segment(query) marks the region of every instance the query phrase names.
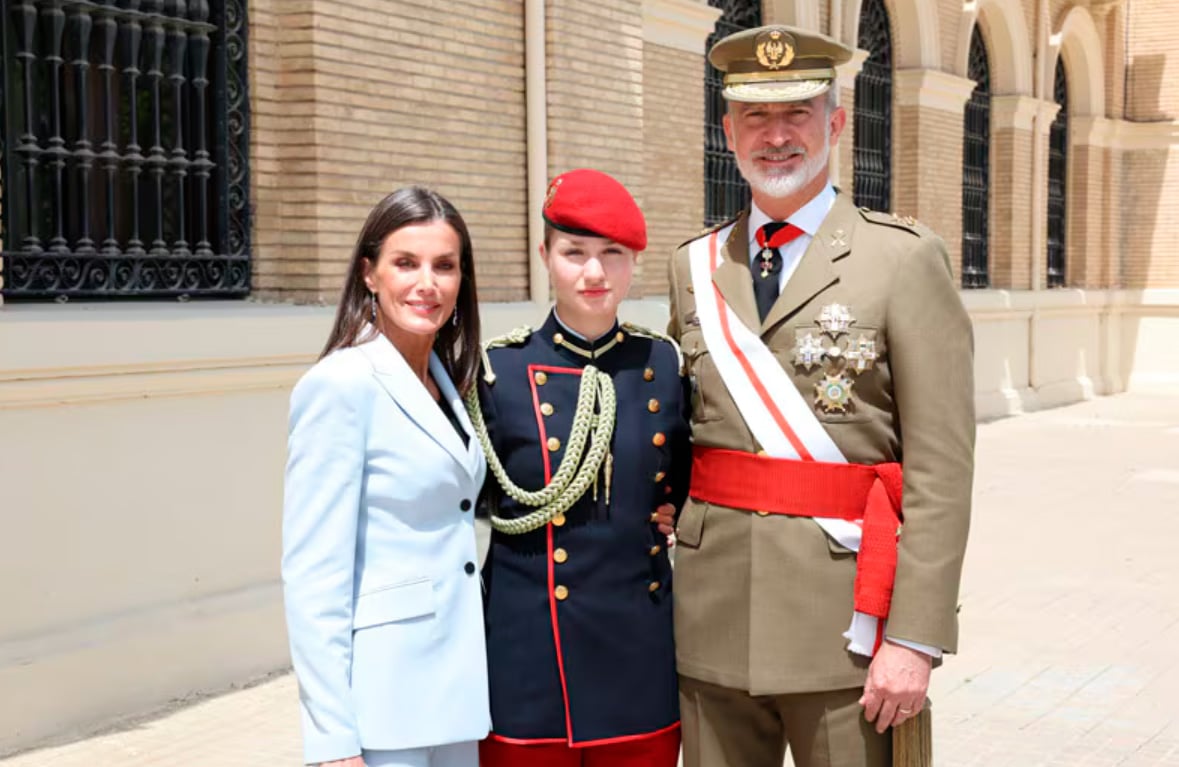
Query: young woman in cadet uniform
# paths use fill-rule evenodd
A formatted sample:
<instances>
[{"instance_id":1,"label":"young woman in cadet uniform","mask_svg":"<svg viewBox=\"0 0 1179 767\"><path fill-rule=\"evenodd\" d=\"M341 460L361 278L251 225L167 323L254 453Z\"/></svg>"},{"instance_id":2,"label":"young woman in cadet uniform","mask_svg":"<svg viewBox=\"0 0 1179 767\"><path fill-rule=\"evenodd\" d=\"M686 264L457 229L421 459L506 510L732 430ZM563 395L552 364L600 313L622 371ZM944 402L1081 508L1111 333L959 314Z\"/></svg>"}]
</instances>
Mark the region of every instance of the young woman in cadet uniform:
<instances>
[{"instance_id":1,"label":"young woman in cadet uniform","mask_svg":"<svg viewBox=\"0 0 1179 767\"><path fill-rule=\"evenodd\" d=\"M540 251L555 290L555 305L540 329L523 328L488 343L477 403L467 399L495 481L488 482L493 535L484 573L492 732L479 748L482 767L675 767L680 740L667 535L673 512L685 499L689 470L688 405L677 346L664 336L617 320L617 311L630 286L638 253L646 247L645 221L633 198L619 182L604 173L583 168L556 177L543 204L547 235Z\"/></svg>"}]
</instances>

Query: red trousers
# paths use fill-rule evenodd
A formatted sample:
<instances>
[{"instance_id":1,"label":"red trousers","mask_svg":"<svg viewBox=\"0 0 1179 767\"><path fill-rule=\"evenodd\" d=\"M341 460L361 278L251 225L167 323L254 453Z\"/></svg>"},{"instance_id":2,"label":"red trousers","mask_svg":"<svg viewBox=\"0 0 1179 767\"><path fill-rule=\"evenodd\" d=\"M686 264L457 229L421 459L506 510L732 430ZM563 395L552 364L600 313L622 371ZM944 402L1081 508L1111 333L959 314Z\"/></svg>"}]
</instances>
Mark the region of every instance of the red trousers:
<instances>
[{"instance_id":1,"label":"red trousers","mask_svg":"<svg viewBox=\"0 0 1179 767\"><path fill-rule=\"evenodd\" d=\"M519 744L497 740L492 736L481 742L479 748L480 767L676 767L680 749L681 732L678 726L649 737L601 745L571 747L564 743Z\"/></svg>"}]
</instances>

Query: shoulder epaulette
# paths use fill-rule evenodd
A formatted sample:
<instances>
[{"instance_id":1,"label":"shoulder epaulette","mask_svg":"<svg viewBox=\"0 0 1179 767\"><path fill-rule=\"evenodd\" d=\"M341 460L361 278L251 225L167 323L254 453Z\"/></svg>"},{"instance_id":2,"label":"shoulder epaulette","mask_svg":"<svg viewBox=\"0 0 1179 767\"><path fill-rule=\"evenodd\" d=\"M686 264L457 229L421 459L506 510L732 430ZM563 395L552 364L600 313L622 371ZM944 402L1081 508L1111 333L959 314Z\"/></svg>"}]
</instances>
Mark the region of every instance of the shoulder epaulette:
<instances>
[{"instance_id":1,"label":"shoulder epaulette","mask_svg":"<svg viewBox=\"0 0 1179 767\"><path fill-rule=\"evenodd\" d=\"M667 342L671 345L675 352L677 357L677 365L679 370L683 371L683 360L681 350L679 344L671 337L663 333L629 322L624 322L620 325L624 330L633 335Z\"/></svg>"},{"instance_id":2,"label":"shoulder epaulette","mask_svg":"<svg viewBox=\"0 0 1179 767\"><path fill-rule=\"evenodd\" d=\"M523 325L483 343L481 352L484 371L483 378L488 385L494 384L496 378L487 352L492 349L521 345L527 342L533 331L529 325Z\"/></svg>"},{"instance_id":3,"label":"shoulder epaulette","mask_svg":"<svg viewBox=\"0 0 1179 767\"><path fill-rule=\"evenodd\" d=\"M734 216L721 222L705 228L695 235L680 243L677 248L681 248L698 239L733 224L743 216L745 212L741 212Z\"/></svg>"},{"instance_id":4,"label":"shoulder epaulette","mask_svg":"<svg viewBox=\"0 0 1179 767\"><path fill-rule=\"evenodd\" d=\"M912 216L876 211L864 207L858 209L863 218L867 221L874 224L889 226L907 231L919 237L927 236L932 232Z\"/></svg>"}]
</instances>

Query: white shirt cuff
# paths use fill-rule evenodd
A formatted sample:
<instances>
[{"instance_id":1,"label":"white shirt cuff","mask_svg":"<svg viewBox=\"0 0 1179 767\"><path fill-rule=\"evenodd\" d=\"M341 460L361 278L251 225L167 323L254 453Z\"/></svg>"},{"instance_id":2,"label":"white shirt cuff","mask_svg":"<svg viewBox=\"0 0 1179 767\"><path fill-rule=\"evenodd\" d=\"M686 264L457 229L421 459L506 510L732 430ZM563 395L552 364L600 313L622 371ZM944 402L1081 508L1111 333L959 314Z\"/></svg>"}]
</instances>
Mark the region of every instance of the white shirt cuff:
<instances>
[{"instance_id":1,"label":"white shirt cuff","mask_svg":"<svg viewBox=\"0 0 1179 767\"><path fill-rule=\"evenodd\" d=\"M933 658L941 658L942 654L942 650L936 647L925 645L920 643L886 636L887 641L912 649L925 654Z\"/></svg>"}]
</instances>

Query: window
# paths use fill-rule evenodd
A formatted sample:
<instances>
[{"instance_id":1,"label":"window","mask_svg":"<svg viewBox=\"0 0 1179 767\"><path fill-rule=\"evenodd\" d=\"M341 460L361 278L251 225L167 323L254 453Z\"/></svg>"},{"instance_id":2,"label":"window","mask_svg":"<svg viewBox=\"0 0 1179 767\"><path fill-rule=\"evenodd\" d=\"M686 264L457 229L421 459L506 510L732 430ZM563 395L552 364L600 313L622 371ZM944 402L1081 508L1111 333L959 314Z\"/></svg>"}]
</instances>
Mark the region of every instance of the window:
<instances>
[{"instance_id":1,"label":"window","mask_svg":"<svg viewBox=\"0 0 1179 767\"><path fill-rule=\"evenodd\" d=\"M4 299L243 296L249 292L248 118L245 0L110 0L64 3L59 0L3 0L3 113L1 119Z\"/></svg>"},{"instance_id":2,"label":"window","mask_svg":"<svg viewBox=\"0 0 1179 767\"><path fill-rule=\"evenodd\" d=\"M1060 108L1050 128L1047 206L1047 287L1064 287L1066 279L1065 227L1068 132L1067 78L1062 58L1058 58L1055 71L1054 97Z\"/></svg>"},{"instance_id":3,"label":"window","mask_svg":"<svg viewBox=\"0 0 1179 767\"><path fill-rule=\"evenodd\" d=\"M858 47L870 53L855 81L854 136L854 199L856 205L882 211L891 210L892 59L891 39L888 16L883 0L863 0L859 24Z\"/></svg>"},{"instance_id":4,"label":"window","mask_svg":"<svg viewBox=\"0 0 1179 767\"><path fill-rule=\"evenodd\" d=\"M749 206L750 194L748 186L740 174L735 161L727 147L722 120L727 108L723 95L723 74L705 61L705 71L705 227L728 220ZM710 50L714 43L735 32L761 25L761 0L709 0L709 6L724 10L705 48Z\"/></svg>"},{"instance_id":5,"label":"window","mask_svg":"<svg viewBox=\"0 0 1179 767\"><path fill-rule=\"evenodd\" d=\"M980 30L976 25L970 42L968 77L976 83L971 98L966 104L964 121L962 223L963 229L962 252L962 288L985 288L989 286L988 262L989 163L990 159L990 97L989 66L986 48Z\"/></svg>"}]
</instances>

